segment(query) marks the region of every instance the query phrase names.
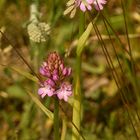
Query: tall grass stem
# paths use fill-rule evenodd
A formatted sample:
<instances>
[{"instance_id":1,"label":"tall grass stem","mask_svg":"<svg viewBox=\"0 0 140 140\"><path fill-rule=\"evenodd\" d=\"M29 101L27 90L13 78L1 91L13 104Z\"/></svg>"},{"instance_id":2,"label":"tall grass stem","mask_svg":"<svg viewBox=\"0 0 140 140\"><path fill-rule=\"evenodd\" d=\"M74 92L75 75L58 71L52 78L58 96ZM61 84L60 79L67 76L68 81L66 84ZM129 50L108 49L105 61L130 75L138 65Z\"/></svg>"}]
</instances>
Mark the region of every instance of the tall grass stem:
<instances>
[{"instance_id":1,"label":"tall grass stem","mask_svg":"<svg viewBox=\"0 0 140 140\"><path fill-rule=\"evenodd\" d=\"M59 134L59 101L57 97L54 99L54 140L59 140L60 139Z\"/></svg>"},{"instance_id":2,"label":"tall grass stem","mask_svg":"<svg viewBox=\"0 0 140 140\"><path fill-rule=\"evenodd\" d=\"M77 128L80 132L81 128L80 124L81 122L81 54L79 57L77 54L76 61L76 65L75 78L74 85L75 83L74 88L74 97L73 112L72 121L73 123L76 127L76 129L73 125L72 130L72 140L80 140L80 135L77 130ZM79 37L81 36L84 31L84 25L85 21L84 19L84 15L81 11L79 21L80 24L79 25Z\"/></svg>"}]
</instances>

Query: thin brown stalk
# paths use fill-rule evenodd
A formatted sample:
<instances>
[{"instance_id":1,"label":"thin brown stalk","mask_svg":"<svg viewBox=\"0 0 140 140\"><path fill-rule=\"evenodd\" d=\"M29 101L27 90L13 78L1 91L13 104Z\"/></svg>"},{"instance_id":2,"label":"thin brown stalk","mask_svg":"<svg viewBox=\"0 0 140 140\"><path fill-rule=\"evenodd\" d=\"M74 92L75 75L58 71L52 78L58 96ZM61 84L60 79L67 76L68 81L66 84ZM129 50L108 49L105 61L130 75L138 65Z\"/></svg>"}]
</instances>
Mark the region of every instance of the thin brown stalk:
<instances>
[{"instance_id":1,"label":"thin brown stalk","mask_svg":"<svg viewBox=\"0 0 140 140\"><path fill-rule=\"evenodd\" d=\"M70 120L69 123L70 121L71 125L73 125L77 131L80 135L83 140L86 140L83 135L82 133L71 120L69 118L68 116L61 105L59 103L59 106L61 110L64 114L67 119L68 117L68 120Z\"/></svg>"},{"instance_id":2,"label":"thin brown stalk","mask_svg":"<svg viewBox=\"0 0 140 140\"><path fill-rule=\"evenodd\" d=\"M131 39L133 39L140 38L140 34L130 34L127 36ZM105 40L110 40L110 39L107 35L103 34L101 35L104 41ZM97 41L99 39L95 36L91 37L90 36L90 40L94 40ZM116 38L116 36L112 35L111 36L110 34L111 40L115 40ZM123 39L125 36L126 35L120 34L122 35L118 35L118 37ZM126 51L126 50L125 49L125 51Z\"/></svg>"},{"instance_id":3,"label":"thin brown stalk","mask_svg":"<svg viewBox=\"0 0 140 140\"><path fill-rule=\"evenodd\" d=\"M23 56L18 50L15 46L5 35L1 30L0 32L6 41L10 43L9 44L14 48L14 50L21 59L27 66L31 71L33 74L34 75L37 77L40 82L41 82L41 77L40 79L39 75L37 75L29 64Z\"/></svg>"},{"instance_id":4,"label":"thin brown stalk","mask_svg":"<svg viewBox=\"0 0 140 140\"><path fill-rule=\"evenodd\" d=\"M123 44L121 40L119 35L118 34L111 25L102 12L100 12L102 16L110 28L113 32L115 36L118 40L121 46L123 46ZM124 47L121 47L123 51L127 52L128 55L130 55L129 51Z\"/></svg>"},{"instance_id":5,"label":"thin brown stalk","mask_svg":"<svg viewBox=\"0 0 140 140\"><path fill-rule=\"evenodd\" d=\"M119 66L121 70L122 74L125 74L122 66L116 51L113 41L111 40L111 36L109 32L108 28L104 19L103 17L103 21L106 29L111 42L111 44L113 48L113 50L117 59ZM124 84L121 82L124 86L125 87L126 85L126 89L128 93L129 91L129 90L125 80L124 79ZM126 96L125 95L124 93L124 97L128 105L129 105L129 102ZM139 115L136 109L136 114L138 117L139 119ZM123 79L122 78L122 80L123 80ZM135 118L135 117L134 116L134 118ZM137 120L136 119L136 121L137 121Z\"/></svg>"},{"instance_id":6,"label":"thin brown stalk","mask_svg":"<svg viewBox=\"0 0 140 140\"><path fill-rule=\"evenodd\" d=\"M107 50L103 41L101 37L97 26L95 25L94 24L94 29L95 29L98 35L100 40L102 43L102 45L100 45L104 48L103 49L108 57L110 62L110 64L108 62L109 66L111 64L111 66L112 66L115 73L115 75L114 75L112 71L112 77L113 75L114 79L118 88L121 92L119 92L123 103L128 115L128 118L132 126L136 136L138 140L139 140L137 133L132 120L130 115L129 110L128 104L126 104L126 101L122 90L121 90L117 81L119 81L117 79L115 80L115 76L117 74L112 61L110 56Z\"/></svg>"},{"instance_id":7,"label":"thin brown stalk","mask_svg":"<svg viewBox=\"0 0 140 140\"><path fill-rule=\"evenodd\" d=\"M121 1L122 8L123 10L123 14L125 26L126 36L128 44L130 56L132 68L132 73L134 77L134 81L135 83L134 82L135 85L133 86L137 85L136 71L135 73L136 69L135 71L135 65L133 57L132 52L130 41L128 33L128 27L126 19L126 14L124 4L122 0ZM140 117L138 112L137 111L136 109L136 113L139 120L140 122ZM139 99L139 94L136 89L135 89L136 95ZM133 87L135 88L137 87Z\"/></svg>"},{"instance_id":8,"label":"thin brown stalk","mask_svg":"<svg viewBox=\"0 0 140 140\"><path fill-rule=\"evenodd\" d=\"M93 24L94 29L98 38L100 41L102 48L103 51L105 55L107 61L109 65L110 68L112 64L113 70L115 70L115 69L113 65L112 61L108 52L106 48L104 43L100 34L97 26ZM128 117L130 121L135 132L137 138L138 138L135 128L131 119L131 117L129 113L128 108L126 107L127 105L125 102L125 100L123 96L123 94L120 94L122 100L126 108L126 112L127 111L129 117ZM120 88L116 78L117 75L115 74L115 76L113 72L112 71L112 75L115 81L118 88L119 90ZM116 74L116 71L114 71L115 72ZM121 89L120 91L122 91Z\"/></svg>"},{"instance_id":9,"label":"thin brown stalk","mask_svg":"<svg viewBox=\"0 0 140 140\"><path fill-rule=\"evenodd\" d=\"M135 71L134 66L133 60L131 47L130 40L128 34L128 28L126 20L125 8L122 0L121 1L121 3L123 11L124 22L125 24L126 36L128 44L130 56L132 65L133 74L135 73L134 69Z\"/></svg>"},{"instance_id":10,"label":"thin brown stalk","mask_svg":"<svg viewBox=\"0 0 140 140\"><path fill-rule=\"evenodd\" d=\"M102 16L103 20L104 23L107 31L110 39L111 41L111 43L113 47L113 49L117 58L119 65L121 69L121 71L124 75L124 72L122 68L121 64L117 55L116 50L114 46L113 42L111 38L111 34L110 36L106 23L107 22L109 26L112 30L118 39L121 44L121 41L119 37L118 38L117 34L113 28L108 21L104 16L102 12L100 12ZM131 51L132 52L131 50L129 37L128 32L127 23L126 22L125 11L123 3L122 3L123 7L123 14L124 12L123 16L124 14L125 25L127 37L128 42L129 46L129 52L127 51L130 55L132 61L130 62L132 62L133 72L135 74L135 70L134 72L135 68L133 61L134 63L133 59ZM140 122L140 117L136 109L136 113L139 120ZM124 95L125 99L127 103L128 105L129 103L125 95L124 93ZM127 93L129 90L127 84L126 87ZM133 76L135 76L135 80L136 79L136 75ZM122 0L120 1L122 2Z\"/></svg>"}]
</instances>

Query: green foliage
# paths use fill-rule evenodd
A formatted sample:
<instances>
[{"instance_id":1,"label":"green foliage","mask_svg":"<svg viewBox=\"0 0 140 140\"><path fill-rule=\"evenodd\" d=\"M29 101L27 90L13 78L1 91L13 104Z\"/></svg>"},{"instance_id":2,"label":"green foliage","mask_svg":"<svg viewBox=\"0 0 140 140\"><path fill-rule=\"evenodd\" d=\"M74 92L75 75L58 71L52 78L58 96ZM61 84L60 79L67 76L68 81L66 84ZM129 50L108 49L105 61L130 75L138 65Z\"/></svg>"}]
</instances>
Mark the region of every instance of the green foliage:
<instances>
[{"instance_id":1,"label":"green foliage","mask_svg":"<svg viewBox=\"0 0 140 140\"><path fill-rule=\"evenodd\" d=\"M78 9L75 17L72 19L63 15L64 8L67 1L51 0L46 0L38 1L38 14L37 19L41 22L49 23L51 28L50 34L46 40L46 42L40 43L31 42L27 33L26 27L30 22L30 7L33 1L29 0L24 1L12 0L8 1L4 0L0 0L0 30L4 29L4 33L8 39L7 41L4 36L0 36L0 77L1 81L0 88L0 139L5 140L13 140L11 139L21 140L54 139L53 121L55 109L52 98L45 97L43 100L37 96L37 91L39 83L39 79L35 76L39 74L39 67L42 62L50 51L55 50L59 52L65 59L66 63L73 68L73 74L70 80L71 82L78 78L75 90L78 94L81 88L81 114L78 116L81 117L81 132L72 124L72 108L79 106L79 103L74 105L74 96L70 98L68 103L61 101L59 103L59 125L58 132L61 136L61 140L70 140L72 133L72 127L75 129L77 134L84 137L87 140L134 140L140 138L140 108L140 72L139 68L140 58L140 49L139 45L140 31L140 2L130 0L121 2L111 0L107 2L104 10L97 14L95 10L85 13L84 25L80 23ZM30 69L17 54L16 49L18 50L30 66ZM12 49L11 45L15 45Z\"/></svg>"}]
</instances>

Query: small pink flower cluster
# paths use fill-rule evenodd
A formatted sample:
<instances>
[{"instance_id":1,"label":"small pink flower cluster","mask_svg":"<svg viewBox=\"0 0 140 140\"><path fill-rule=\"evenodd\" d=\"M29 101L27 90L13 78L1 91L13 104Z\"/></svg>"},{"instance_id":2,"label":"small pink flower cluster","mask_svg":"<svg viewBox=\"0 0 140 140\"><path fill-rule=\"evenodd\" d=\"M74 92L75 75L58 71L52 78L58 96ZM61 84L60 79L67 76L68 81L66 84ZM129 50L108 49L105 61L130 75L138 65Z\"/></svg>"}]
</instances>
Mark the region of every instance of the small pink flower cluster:
<instances>
[{"instance_id":1,"label":"small pink flower cluster","mask_svg":"<svg viewBox=\"0 0 140 140\"><path fill-rule=\"evenodd\" d=\"M103 5L106 4L106 0L75 0L76 5L79 6L82 11L85 12L87 10L92 10L92 4L93 4L96 10L103 10ZM77 4L78 2L78 5Z\"/></svg>"},{"instance_id":2,"label":"small pink flower cluster","mask_svg":"<svg viewBox=\"0 0 140 140\"><path fill-rule=\"evenodd\" d=\"M67 82L64 82L65 78L71 75L71 68L68 68L64 66L64 62L63 61L60 57L56 52L53 52L49 54L47 59L42 65L40 68L40 74L47 78L47 80L46 80L42 83L39 85L41 86L38 91L38 93L43 99L46 95L50 96L57 95L57 96L60 100L63 99L64 101L68 101L68 97L72 95L72 85Z\"/></svg>"},{"instance_id":3,"label":"small pink flower cluster","mask_svg":"<svg viewBox=\"0 0 140 140\"><path fill-rule=\"evenodd\" d=\"M103 10L103 6L105 5L107 1L105 0L70 0L67 2L67 6L68 8L64 11L64 15L68 14L69 12L70 14L71 19L73 16L74 18L75 12L76 14L76 10L79 6L81 10L81 11L86 12L84 11L90 10L88 11L92 10L92 4L94 6L96 10L101 11L99 10Z\"/></svg>"}]
</instances>

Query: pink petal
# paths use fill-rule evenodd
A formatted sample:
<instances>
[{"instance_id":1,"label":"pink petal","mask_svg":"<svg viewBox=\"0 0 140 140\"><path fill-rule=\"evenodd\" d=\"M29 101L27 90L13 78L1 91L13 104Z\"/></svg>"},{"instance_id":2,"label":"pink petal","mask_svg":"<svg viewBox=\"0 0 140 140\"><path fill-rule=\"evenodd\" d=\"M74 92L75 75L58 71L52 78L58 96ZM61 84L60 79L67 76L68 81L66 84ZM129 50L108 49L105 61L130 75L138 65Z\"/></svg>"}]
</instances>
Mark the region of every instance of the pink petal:
<instances>
[{"instance_id":1,"label":"pink petal","mask_svg":"<svg viewBox=\"0 0 140 140\"><path fill-rule=\"evenodd\" d=\"M62 76L69 76L71 74L72 70L71 68L66 68L66 66L63 70L62 74L64 75Z\"/></svg>"},{"instance_id":2,"label":"pink petal","mask_svg":"<svg viewBox=\"0 0 140 140\"><path fill-rule=\"evenodd\" d=\"M50 70L47 70L43 65L42 68L41 66L39 70L40 74L42 74L44 76L50 77L51 75L52 74L48 71Z\"/></svg>"},{"instance_id":3,"label":"pink petal","mask_svg":"<svg viewBox=\"0 0 140 140\"><path fill-rule=\"evenodd\" d=\"M93 2L93 0L86 0L88 4L92 4Z\"/></svg>"},{"instance_id":4,"label":"pink petal","mask_svg":"<svg viewBox=\"0 0 140 140\"><path fill-rule=\"evenodd\" d=\"M80 4L80 8L84 13L86 10L86 8L84 4L82 3Z\"/></svg>"},{"instance_id":5,"label":"pink petal","mask_svg":"<svg viewBox=\"0 0 140 140\"><path fill-rule=\"evenodd\" d=\"M100 0L101 2L99 3L105 4L108 2L105 0Z\"/></svg>"},{"instance_id":6,"label":"pink petal","mask_svg":"<svg viewBox=\"0 0 140 140\"><path fill-rule=\"evenodd\" d=\"M55 86L55 82L53 80L49 79L45 81L45 84L51 86L51 87Z\"/></svg>"},{"instance_id":7,"label":"pink petal","mask_svg":"<svg viewBox=\"0 0 140 140\"><path fill-rule=\"evenodd\" d=\"M43 92L44 94L44 88L40 88L38 89L38 93L40 96Z\"/></svg>"},{"instance_id":8,"label":"pink petal","mask_svg":"<svg viewBox=\"0 0 140 140\"><path fill-rule=\"evenodd\" d=\"M39 88L38 93L43 99L46 95L50 96L54 95L54 91L56 91L49 85L47 85L41 88Z\"/></svg>"},{"instance_id":9,"label":"pink petal","mask_svg":"<svg viewBox=\"0 0 140 140\"><path fill-rule=\"evenodd\" d=\"M64 68L64 64L61 64L60 67L61 70L65 69Z\"/></svg>"},{"instance_id":10,"label":"pink petal","mask_svg":"<svg viewBox=\"0 0 140 140\"><path fill-rule=\"evenodd\" d=\"M95 5L95 9L99 11L103 9L103 6L101 5Z\"/></svg>"},{"instance_id":11,"label":"pink petal","mask_svg":"<svg viewBox=\"0 0 140 140\"><path fill-rule=\"evenodd\" d=\"M47 95L50 97L54 95L54 92L53 91L49 91Z\"/></svg>"},{"instance_id":12,"label":"pink petal","mask_svg":"<svg viewBox=\"0 0 140 140\"><path fill-rule=\"evenodd\" d=\"M57 97L61 100L63 97L64 96L62 91L58 91L57 93Z\"/></svg>"},{"instance_id":13,"label":"pink petal","mask_svg":"<svg viewBox=\"0 0 140 140\"><path fill-rule=\"evenodd\" d=\"M72 95L72 86L68 83L64 83L66 82L62 83L62 84L59 90L56 91L56 94L59 99L62 100L62 99L67 102L68 101L68 97Z\"/></svg>"},{"instance_id":14,"label":"pink petal","mask_svg":"<svg viewBox=\"0 0 140 140\"><path fill-rule=\"evenodd\" d=\"M45 97L47 93L45 88L41 88L38 90L38 94L43 98Z\"/></svg>"},{"instance_id":15,"label":"pink petal","mask_svg":"<svg viewBox=\"0 0 140 140\"><path fill-rule=\"evenodd\" d=\"M71 75L72 71L71 67L70 69L69 67L68 70L67 76Z\"/></svg>"},{"instance_id":16,"label":"pink petal","mask_svg":"<svg viewBox=\"0 0 140 140\"><path fill-rule=\"evenodd\" d=\"M88 10L92 10L92 8L89 4L87 7Z\"/></svg>"},{"instance_id":17,"label":"pink petal","mask_svg":"<svg viewBox=\"0 0 140 140\"><path fill-rule=\"evenodd\" d=\"M40 74L45 75L45 72L43 67L42 66L39 70Z\"/></svg>"},{"instance_id":18,"label":"pink petal","mask_svg":"<svg viewBox=\"0 0 140 140\"><path fill-rule=\"evenodd\" d=\"M64 96L64 101L67 102L68 100L68 96Z\"/></svg>"},{"instance_id":19,"label":"pink petal","mask_svg":"<svg viewBox=\"0 0 140 140\"><path fill-rule=\"evenodd\" d=\"M107 1L105 0L96 0L98 1L94 0L94 3L93 3L95 7L95 9L99 11L99 10L103 10L103 5L106 4Z\"/></svg>"},{"instance_id":20,"label":"pink petal","mask_svg":"<svg viewBox=\"0 0 140 140\"><path fill-rule=\"evenodd\" d=\"M41 98L44 98L46 95L46 93L42 93L44 94L41 94Z\"/></svg>"},{"instance_id":21,"label":"pink petal","mask_svg":"<svg viewBox=\"0 0 140 140\"><path fill-rule=\"evenodd\" d=\"M65 76L66 74L67 76L67 69L66 66L63 70L62 74Z\"/></svg>"},{"instance_id":22,"label":"pink petal","mask_svg":"<svg viewBox=\"0 0 140 140\"><path fill-rule=\"evenodd\" d=\"M56 81L60 78L59 77L56 73L54 76L53 74L53 80Z\"/></svg>"},{"instance_id":23,"label":"pink petal","mask_svg":"<svg viewBox=\"0 0 140 140\"><path fill-rule=\"evenodd\" d=\"M58 72L56 68L53 72L53 74L58 74Z\"/></svg>"}]
</instances>

